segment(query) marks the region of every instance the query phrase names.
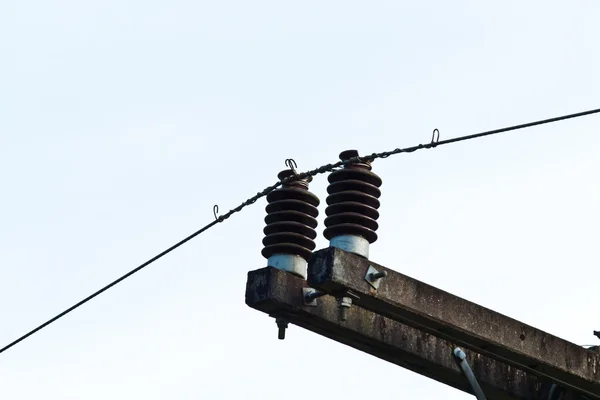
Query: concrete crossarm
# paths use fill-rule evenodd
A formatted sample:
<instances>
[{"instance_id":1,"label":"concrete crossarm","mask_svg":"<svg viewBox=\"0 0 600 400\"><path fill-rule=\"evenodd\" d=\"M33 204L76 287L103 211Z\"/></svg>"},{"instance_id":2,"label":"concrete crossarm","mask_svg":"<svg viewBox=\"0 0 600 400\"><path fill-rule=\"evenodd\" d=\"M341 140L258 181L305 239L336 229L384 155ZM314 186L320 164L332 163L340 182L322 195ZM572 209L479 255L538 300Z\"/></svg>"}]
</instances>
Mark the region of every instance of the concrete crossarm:
<instances>
[{"instance_id":1,"label":"concrete crossarm","mask_svg":"<svg viewBox=\"0 0 600 400\"><path fill-rule=\"evenodd\" d=\"M316 307L304 305L302 291L307 285L306 281L293 275L273 268L269 267L249 272L246 293L246 303L251 307L275 317L283 317L291 323L385 360L458 389L470 393L470 388L452 353L455 346L451 343L429 334L356 306L351 307L348 312L346 321L340 323L338 304L334 297L326 296L318 298ZM497 361L470 351L466 351L469 363L489 400L528 399L528 400L547 399L550 384L535 376ZM328 360L326 349L306 349L308 354L322 360L322 365L329 363L334 365L335 360ZM274 341L276 336L276 327L273 323ZM315 371L307 372L307 376L313 376ZM376 385L375 381L367 384Z\"/></svg>"},{"instance_id":2,"label":"concrete crossarm","mask_svg":"<svg viewBox=\"0 0 600 400\"><path fill-rule=\"evenodd\" d=\"M518 321L382 266L357 255L345 252L336 248L328 248L314 253L309 263L308 281L311 286L332 294L348 292L353 296L354 304L384 316L420 329L530 373L547 378L583 392L590 398L600 399L600 354L596 353ZM387 271L387 277L381 279L377 291L365 278L370 265L380 272Z\"/></svg>"}]
</instances>

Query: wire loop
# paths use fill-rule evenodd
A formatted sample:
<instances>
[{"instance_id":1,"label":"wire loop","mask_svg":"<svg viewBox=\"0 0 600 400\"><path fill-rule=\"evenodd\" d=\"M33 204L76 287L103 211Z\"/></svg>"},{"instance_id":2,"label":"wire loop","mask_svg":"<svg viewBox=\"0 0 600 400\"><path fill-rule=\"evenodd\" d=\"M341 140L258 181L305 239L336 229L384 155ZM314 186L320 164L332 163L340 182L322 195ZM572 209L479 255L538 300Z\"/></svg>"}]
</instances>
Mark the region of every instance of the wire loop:
<instances>
[{"instance_id":1,"label":"wire loop","mask_svg":"<svg viewBox=\"0 0 600 400\"><path fill-rule=\"evenodd\" d=\"M215 204L213 207L213 213L215 220L220 222L220 217L218 217L219 209L218 205Z\"/></svg>"},{"instance_id":2,"label":"wire loop","mask_svg":"<svg viewBox=\"0 0 600 400\"><path fill-rule=\"evenodd\" d=\"M285 165L291 170L295 177L299 176L298 175L297 170L296 170L298 166L295 160L291 158L289 158L285 160Z\"/></svg>"},{"instance_id":3,"label":"wire loop","mask_svg":"<svg viewBox=\"0 0 600 400\"><path fill-rule=\"evenodd\" d=\"M439 141L440 137L440 133L438 129L434 129L432 135L431 146L432 148L436 147ZM437 132L437 136L436 138L436 134Z\"/></svg>"}]
</instances>

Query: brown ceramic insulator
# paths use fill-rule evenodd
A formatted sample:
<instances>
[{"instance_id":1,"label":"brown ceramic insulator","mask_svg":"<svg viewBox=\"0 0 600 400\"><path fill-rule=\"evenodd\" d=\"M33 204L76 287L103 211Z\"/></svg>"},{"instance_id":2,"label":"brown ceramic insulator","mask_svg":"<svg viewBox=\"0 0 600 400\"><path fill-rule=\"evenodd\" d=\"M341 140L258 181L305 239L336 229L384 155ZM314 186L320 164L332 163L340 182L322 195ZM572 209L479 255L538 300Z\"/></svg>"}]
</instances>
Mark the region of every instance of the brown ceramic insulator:
<instances>
[{"instance_id":1,"label":"brown ceramic insulator","mask_svg":"<svg viewBox=\"0 0 600 400\"><path fill-rule=\"evenodd\" d=\"M343 235L351 235L360 236L372 243L377 240L378 223L376 221L379 217L378 209L381 205L378 199L381 195L380 187L382 183L381 178L372 172L371 161L366 161L348 164L341 169L333 172L328 176L329 185L327 189L329 195L326 200L327 205L325 224L324 236L329 240L335 237ZM340 160L345 161L358 156L358 152L353 149L340 153Z\"/></svg>"},{"instance_id":2,"label":"brown ceramic insulator","mask_svg":"<svg viewBox=\"0 0 600 400\"><path fill-rule=\"evenodd\" d=\"M319 200L317 196L308 191L308 179L292 179L267 195L268 204L266 208L265 224L262 255L267 259L275 254L288 254L297 255L307 260L316 246L314 240L317 236L316 232ZM284 170L277 176L281 180L294 176L294 172L290 170Z\"/></svg>"}]
</instances>

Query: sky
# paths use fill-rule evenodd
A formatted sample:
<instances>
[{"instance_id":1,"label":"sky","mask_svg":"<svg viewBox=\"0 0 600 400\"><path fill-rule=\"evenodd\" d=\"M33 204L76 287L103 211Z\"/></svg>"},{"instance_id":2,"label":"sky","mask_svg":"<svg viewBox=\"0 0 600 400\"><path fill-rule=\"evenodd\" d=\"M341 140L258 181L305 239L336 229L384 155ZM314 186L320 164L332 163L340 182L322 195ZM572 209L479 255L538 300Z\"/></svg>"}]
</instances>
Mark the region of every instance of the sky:
<instances>
[{"instance_id":1,"label":"sky","mask_svg":"<svg viewBox=\"0 0 600 400\"><path fill-rule=\"evenodd\" d=\"M3 0L0 11L0 347L9 342L211 221L215 203L223 213L274 182L286 158L294 158L302 171L335 161L341 150L356 149L362 154L427 143L436 127L442 139L600 107L599 3L594 1L369 1L147 1L131 0L75 1ZM0 397L7 399L276 399L299 400L312 396L357 399L378 395L427 399L467 399L469 395L292 325L285 341L278 341L275 320L244 305L246 272L267 266L261 254L266 200L261 200L0 356ZM599 115L378 160L372 170L383 178L379 240L371 246L371 260L581 345L598 343L591 331L600 328L598 310L600 198ZM327 179L320 175L310 186L325 204ZM324 208L320 207L317 248L329 246L322 235Z\"/></svg>"}]
</instances>

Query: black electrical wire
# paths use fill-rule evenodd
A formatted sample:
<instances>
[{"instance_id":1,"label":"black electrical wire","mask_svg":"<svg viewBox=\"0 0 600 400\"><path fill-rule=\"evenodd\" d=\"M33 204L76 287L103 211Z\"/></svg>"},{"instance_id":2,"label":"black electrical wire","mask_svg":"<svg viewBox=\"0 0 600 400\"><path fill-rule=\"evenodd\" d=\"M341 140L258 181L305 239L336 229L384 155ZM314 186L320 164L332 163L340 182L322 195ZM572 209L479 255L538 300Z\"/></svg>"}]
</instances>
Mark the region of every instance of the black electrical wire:
<instances>
[{"instance_id":1,"label":"black electrical wire","mask_svg":"<svg viewBox=\"0 0 600 400\"><path fill-rule=\"evenodd\" d=\"M227 213L219 217L215 216L219 208L214 208L215 220L153 257L127 273L78 302L37 327L0 349L0 354L29 337L91 300L136 273L184 244L219 223L224 221L247 206L255 202L288 181L305 178L328 172L351 163L384 158L401 153L408 153L423 149L434 148L438 146L474 139L482 137L550 123L600 113L600 109L586 111L522 124L464 136L439 141L439 131L437 138L435 137L436 129L430 143L379 153L374 153L368 156L357 157L331 164L327 164L315 169L289 177L266 188Z\"/></svg>"},{"instance_id":2,"label":"black electrical wire","mask_svg":"<svg viewBox=\"0 0 600 400\"><path fill-rule=\"evenodd\" d=\"M92 299L144 268L165 255L169 253L210 228L221 221L215 220L167 249L148 260L142 264L90 295L80 301L44 323L4 347L0 350L0 354L39 331Z\"/></svg>"}]
</instances>

